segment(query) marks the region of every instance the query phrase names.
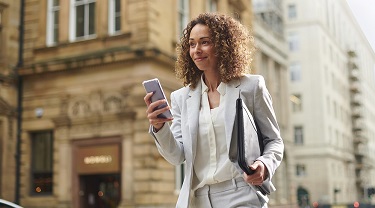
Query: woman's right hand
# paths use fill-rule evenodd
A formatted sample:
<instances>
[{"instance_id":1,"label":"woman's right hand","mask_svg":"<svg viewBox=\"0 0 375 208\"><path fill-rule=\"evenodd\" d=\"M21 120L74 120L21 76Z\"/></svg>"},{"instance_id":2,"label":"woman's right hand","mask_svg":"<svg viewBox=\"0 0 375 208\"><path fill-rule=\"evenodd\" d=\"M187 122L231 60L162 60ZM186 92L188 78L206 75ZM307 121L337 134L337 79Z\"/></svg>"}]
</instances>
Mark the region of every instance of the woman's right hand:
<instances>
[{"instance_id":1,"label":"woman's right hand","mask_svg":"<svg viewBox=\"0 0 375 208\"><path fill-rule=\"evenodd\" d=\"M157 110L155 110L156 107L167 102L166 100L160 100L153 102L151 102L151 97L153 93L151 91L149 94L148 92L144 98L144 100L147 106L147 110L146 111L149 122L153 127L156 132L162 128L165 122L167 122L173 120L173 118L158 118L157 116L162 113L170 109L169 105L165 107Z\"/></svg>"}]
</instances>

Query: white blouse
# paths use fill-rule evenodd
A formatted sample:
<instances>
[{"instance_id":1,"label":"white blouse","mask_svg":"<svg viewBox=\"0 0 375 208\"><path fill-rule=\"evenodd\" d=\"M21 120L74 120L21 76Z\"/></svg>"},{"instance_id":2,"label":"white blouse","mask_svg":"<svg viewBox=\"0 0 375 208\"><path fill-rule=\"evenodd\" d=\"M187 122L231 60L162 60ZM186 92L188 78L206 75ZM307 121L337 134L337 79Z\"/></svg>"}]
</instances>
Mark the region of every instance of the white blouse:
<instances>
[{"instance_id":1,"label":"white blouse","mask_svg":"<svg viewBox=\"0 0 375 208\"><path fill-rule=\"evenodd\" d=\"M232 179L236 177L240 177L240 175L235 168L228 156L228 150L226 145L225 128L225 119L224 114L226 94L226 89L227 85L221 82L217 89L220 94L220 103L218 107L211 109L209 103L207 94L208 88L205 84L202 77L202 84L201 107L199 115L199 128L196 153L194 164L194 176L193 178L192 191L202 187L207 184L212 184Z\"/></svg>"}]
</instances>

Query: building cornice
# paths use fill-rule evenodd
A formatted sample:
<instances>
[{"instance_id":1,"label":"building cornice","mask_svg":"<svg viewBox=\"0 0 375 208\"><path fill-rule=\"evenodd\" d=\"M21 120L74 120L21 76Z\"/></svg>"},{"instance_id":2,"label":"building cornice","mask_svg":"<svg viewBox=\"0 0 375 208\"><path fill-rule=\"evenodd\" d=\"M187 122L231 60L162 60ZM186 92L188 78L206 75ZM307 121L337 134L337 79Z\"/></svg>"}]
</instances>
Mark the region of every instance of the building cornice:
<instances>
[{"instance_id":1,"label":"building cornice","mask_svg":"<svg viewBox=\"0 0 375 208\"><path fill-rule=\"evenodd\" d=\"M133 48L125 46L124 47L120 47L101 50L76 56L61 57L53 59L40 61L29 64L22 67L18 69L19 75L23 76L37 74L60 71L72 70L89 67L112 63L126 61L148 58L156 59L156 60L167 64L173 66L175 61L175 57L164 52L163 52L157 48Z\"/></svg>"}]
</instances>

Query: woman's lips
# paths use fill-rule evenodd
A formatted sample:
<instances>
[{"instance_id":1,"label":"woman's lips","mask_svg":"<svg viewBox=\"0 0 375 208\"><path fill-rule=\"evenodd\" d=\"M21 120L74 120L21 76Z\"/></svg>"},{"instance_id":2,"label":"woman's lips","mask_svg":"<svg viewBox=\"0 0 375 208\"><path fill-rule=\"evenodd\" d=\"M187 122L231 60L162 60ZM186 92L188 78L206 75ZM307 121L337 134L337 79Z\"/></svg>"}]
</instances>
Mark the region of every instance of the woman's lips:
<instances>
[{"instance_id":1,"label":"woman's lips","mask_svg":"<svg viewBox=\"0 0 375 208\"><path fill-rule=\"evenodd\" d=\"M207 57L197 57L199 58L195 58L195 61L201 61Z\"/></svg>"}]
</instances>

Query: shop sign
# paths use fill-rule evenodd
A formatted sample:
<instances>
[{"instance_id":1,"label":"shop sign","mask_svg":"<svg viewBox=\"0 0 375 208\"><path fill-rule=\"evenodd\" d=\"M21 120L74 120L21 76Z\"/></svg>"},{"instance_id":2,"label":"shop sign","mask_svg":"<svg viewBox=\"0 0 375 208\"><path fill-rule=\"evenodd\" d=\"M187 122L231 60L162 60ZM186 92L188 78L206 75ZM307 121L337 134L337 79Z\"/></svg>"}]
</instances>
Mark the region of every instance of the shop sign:
<instances>
[{"instance_id":1,"label":"shop sign","mask_svg":"<svg viewBox=\"0 0 375 208\"><path fill-rule=\"evenodd\" d=\"M119 145L103 145L99 146L81 147L78 148L77 168L77 172L81 174L111 173L118 172L120 171L119 146Z\"/></svg>"}]
</instances>

